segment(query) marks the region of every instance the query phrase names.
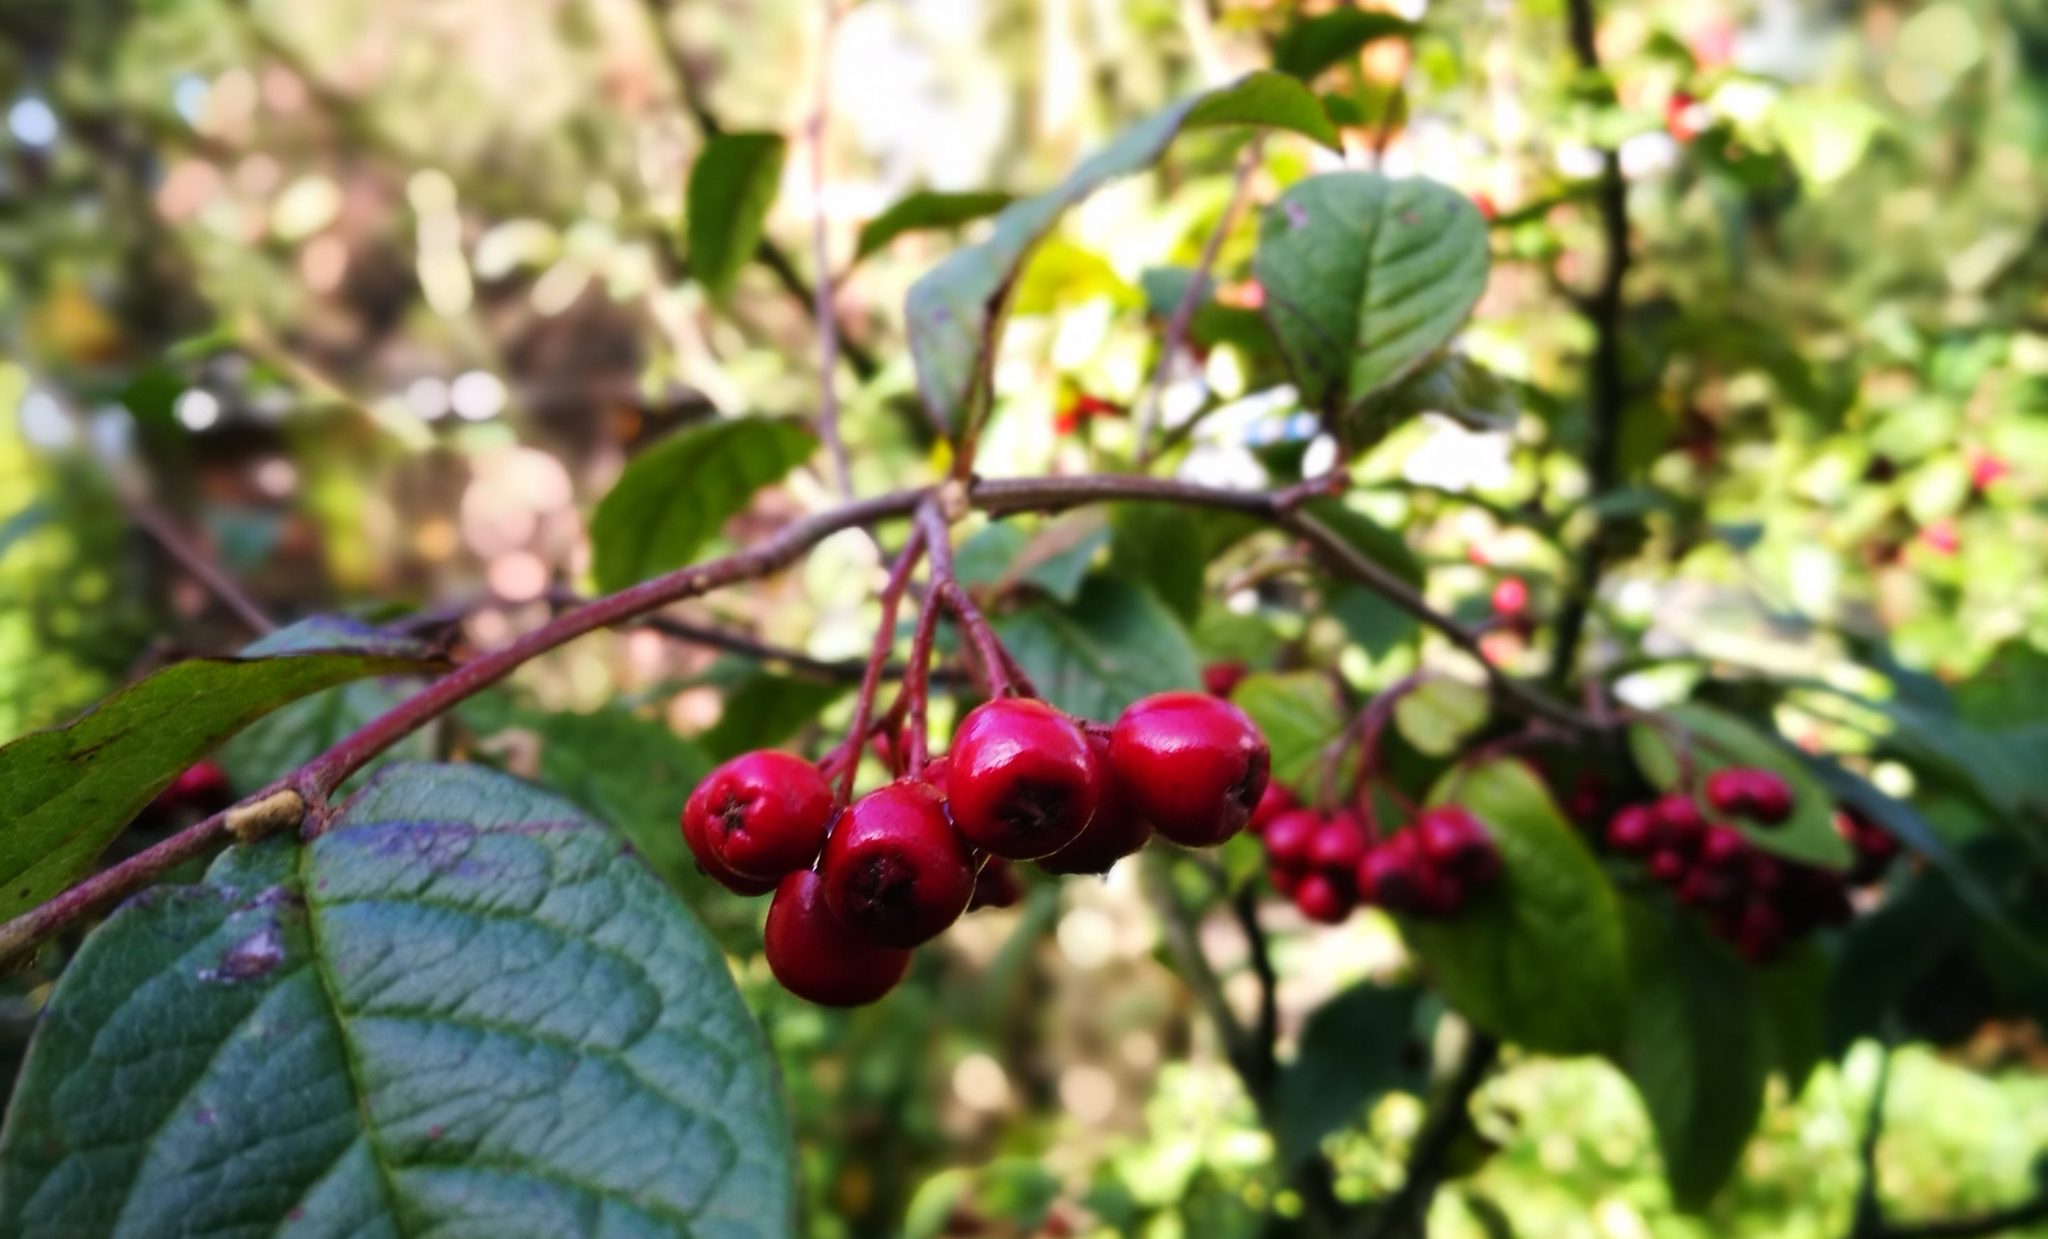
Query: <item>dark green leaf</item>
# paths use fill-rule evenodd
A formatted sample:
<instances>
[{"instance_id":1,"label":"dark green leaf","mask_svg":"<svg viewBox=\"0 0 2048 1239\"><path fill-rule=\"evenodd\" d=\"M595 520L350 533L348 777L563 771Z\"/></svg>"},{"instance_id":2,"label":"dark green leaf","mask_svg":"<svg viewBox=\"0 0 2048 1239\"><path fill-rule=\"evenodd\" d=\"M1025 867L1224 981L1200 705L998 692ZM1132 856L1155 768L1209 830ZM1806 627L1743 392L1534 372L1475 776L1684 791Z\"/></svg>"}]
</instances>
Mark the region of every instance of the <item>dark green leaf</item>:
<instances>
[{"instance_id":1,"label":"dark green leaf","mask_svg":"<svg viewBox=\"0 0 2048 1239\"><path fill-rule=\"evenodd\" d=\"M1387 427L1422 413L1437 413L1478 431L1511 429L1517 408L1514 393L1496 374L1461 354L1443 353L1427 363L1402 382L1368 401L1357 415L1367 422ZM1371 437L1369 431L1350 438Z\"/></svg>"},{"instance_id":2,"label":"dark green leaf","mask_svg":"<svg viewBox=\"0 0 2048 1239\"><path fill-rule=\"evenodd\" d=\"M691 170L686 193L686 227L690 271L720 303L729 296L743 267L759 245L768 211L775 198L786 154L786 144L778 134L749 132L721 134L709 140Z\"/></svg>"},{"instance_id":3,"label":"dark green leaf","mask_svg":"<svg viewBox=\"0 0 2048 1239\"><path fill-rule=\"evenodd\" d=\"M1384 38L1409 36L1415 32L1414 24L1384 11L1345 8L1298 20L1280 35L1274 49L1274 64L1281 71L1304 79L1316 77L1324 70L1354 55L1367 44Z\"/></svg>"},{"instance_id":4,"label":"dark green leaf","mask_svg":"<svg viewBox=\"0 0 2048 1239\"><path fill-rule=\"evenodd\" d=\"M998 213L1015 199L1012 194L996 191L969 191L961 192L917 191L899 200L861 228L854 261L865 259L897 237L915 231L952 228Z\"/></svg>"},{"instance_id":5,"label":"dark green leaf","mask_svg":"<svg viewBox=\"0 0 2048 1239\"><path fill-rule=\"evenodd\" d=\"M1846 933L1825 994L1824 1045L1830 1055L1843 1055L1858 1038L1889 1033L1891 1018L1910 989L1966 941L1968 924L1952 887L1937 877L1923 876L1892 892L1877 909L1857 919Z\"/></svg>"},{"instance_id":6,"label":"dark green leaf","mask_svg":"<svg viewBox=\"0 0 2048 1239\"><path fill-rule=\"evenodd\" d=\"M1767 1047L1753 987L1743 965L1721 946L1704 939L1691 917L1667 917L1632 903L1629 918L1630 955L1633 978L1626 1039L1617 1060L1640 1094L1655 1130L1674 1204L1683 1211L1699 1211L1730 1177L1761 1113L1768 1066Z\"/></svg>"},{"instance_id":7,"label":"dark green leaf","mask_svg":"<svg viewBox=\"0 0 2048 1239\"><path fill-rule=\"evenodd\" d=\"M1199 687L1199 668L1186 633L1163 604L1142 586L1101 576L1090 578L1071 607L1045 601L996 620L996 630L1044 696L1059 708L1087 719L1112 720L1131 702L1155 692Z\"/></svg>"},{"instance_id":8,"label":"dark green leaf","mask_svg":"<svg viewBox=\"0 0 2048 1239\"><path fill-rule=\"evenodd\" d=\"M1423 570L1420 562L1409 548L1399 531L1386 528L1356 509L1333 497L1321 497L1304 504L1301 511L1326 527L1362 554L1411 585L1421 587Z\"/></svg>"},{"instance_id":9,"label":"dark green leaf","mask_svg":"<svg viewBox=\"0 0 2048 1239\"><path fill-rule=\"evenodd\" d=\"M1412 987L1390 988L1363 982L1335 995L1310 1015L1301 1035L1299 1052L1278 1081L1274 1129L1281 1169L1289 1173L1317 1152L1324 1137L1359 1118L1376 1099L1390 1091L1418 1092L1426 1085L1425 1055L1413 1053L1420 991Z\"/></svg>"},{"instance_id":10,"label":"dark green leaf","mask_svg":"<svg viewBox=\"0 0 2048 1239\"><path fill-rule=\"evenodd\" d=\"M243 659L195 659L172 665L111 696L69 726L26 735L0 748L0 917L12 917L61 891L82 875L128 822L181 772L241 729L288 702L350 680L421 670L428 665L414 646L363 629L363 648Z\"/></svg>"},{"instance_id":11,"label":"dark green leaf","mask_svg":"<svg viewBox=\"0 0 2048 1239\"><path fill-rule=\"evenodd\" d=\"M403 701L417 681L374 679L344 683L283 705L230 738L216 755L234 787L254 789L314 758L366 723ZM384 643L395 653L410 649L424 658L424 647L346 618L315 616L268 635L241 650L243 657L365 648L365 643ZM394 745L379 761L424 759L432 755L428 730L421 730Z\"/></svg>"},{"instance_id":12,"label":"dark green leaf","mask_svg":"<svg viewBox=\"0 0 2048 1239\"><path fill-rule=\"evenodd\" d=\"M1108 181L1137 172L1157 160L1183 127L1246 124L1298 128L1321 141L1334 134L1313 97L1297 84L1277 74L1255 73L1221 90L1184 99L1126 131L1116 141L1083 161L1060 185L1040 195L1011 204L997 216L992 237L958 251L920 278L910 289L906 309L910 345L924 402L941 427L963 439L971 439L985 411L987 370L1019 270L1066 210Z\"/></svg>"},{"instance_id":13,"label":"dark green leaf","mask_svg":"<svg viewBox=\"0 0 2048 1239\"><path fill-rule=\"evenodd\" d=\"M1128 503L1117 505L1112 516L1109 573L1119 578L1145 584L1184 621L1191 622L1200 614L1207 567L1219 554L1260 527L1256 519L1236 513L1200 510L1159 503Z\"/></svg>"},{"instance_id":14,"label":"dark green leaf","mask_svg":"<svg viewBox=\"0 0 2048 1239\"><path fill-rule=\"evenodd\" d=\"M956 551L956 575L965 584L989 587L999 593L1025 582L1064 602L1073 602L1099 550L1111 537L1099 512L1075 512L1030 530L1015 521L994 522L965 540Z\"/></svg>"},{"instance_id":15,"label":"dark green leaf","mask_svg":"<svg viewBox=\"0 0 2048 1239\"><path fill-rule=\"evenodd\" d=\"M518 721L542 737L539 774L546 785L579 804L626 838L664 880L680 890L696 890L694 863L682 841L677 818L682 805L713 764L701 747L680 737L662 722L645 719L613 706L587 714L558 712L523 715Z\"/></svg>"},{"instance_id":16,"label":"dark green leaf","mask_svg":"<svg viewBox=\"0 0 2048 1239\"><path fill-rule=\"evenodd\" d=\"M1327 677L1318 672L1258 673L1246 676L1232 693L1232 701L1247 713L1265 735L1272 754L1271 776L1275 781L1294 789L1308 789L1319 772L1319 759L1346 723Z\"/></svg>"},{"instance_id":17,"label":"dark green leaf","mask_svg":"<svg viewBox=\"0 0 2048 1239\"><path fill-rule=\"evenodd\" d=\"M1458 917L1445 922L1403 921L1403 932L1429 967L1447 1000L1482 1029L1536 1051L1564 1054L1604 1051L1615 1045L1626 1001L1627 965L1619 900L1595 859L1556 808L1540 780L1521 762L1503 759L1448 773L1432 791L1431 802L1464 804L1486 824L1499 848L1504 870L1497 884L1474 895Z\"/></svg>"},{"instance_id":18,"label":"dark green leaf","mask_svg":"<svg viewBox=\"0 0 2048 1239\"><path fill-rule=\"evenodd\" d=\"M713 761L722 761L754 748L774 747L789 740L853 687L849 684L790 676L752 668L725 691L723 709L718 722L697 738Z\"/></svg>"},{"instance_id":19,"label":"dark green leaf","mask_svg":"<svg viewBox=\"0 0 2048 1239\"><path fill-rule=\"evenodd\" d=\"M1826 1052L1825 1000L1831 975L1829 958L1810 940L1793 947L1778 961L1752 972L1762 1030L1769 1053L1770 1068L1785 1080L1789 1094L1796 1099Z\"/></svg>"},{"instance_id":20,"label":"dark green leaf","mask_svg":"<svg viewBox=\"0 0 2048 1239\"><path fill-rule=\"evenodd\" d=\"M781 479L816 450L815 436L799 422L782 419L719 419L679 432L638 455L598 505L591 523L593 571L599 589L611 593L691 561L730 518L744 509L757 491Z\"/></svg>"},{"instance_id":21,"label":"dark green leaf","mask_svg":"<svg viewBox=\"0 0 2048 1239\"><path fill-rule=\"evenodd\" d=\"M793 1150L773 1064L719 953L684 909L610 833L555 797L476 767L389 767L310 845L283 838L228 854L199 886L166 888L122 908L90 938L58 985L32 1045L0 1142L0 1232L12 1234L470 1234L512 1237L593 1234L783 1238L794 1228Z\"/></svg>"},{"instance_id":22,"label":"dark green leaf","mask_svg":"<svg viewBox=\"0 0 2048 1239\"><path fill-rule=\"evenodd\" d=\"M1640 723L1630 728L1630 751L1645 777L1662 790L1673 790L1679 786L1682 767L1672 742L1679 736L1686 736L1695 773L1701 781L1713 771L1732 766L1758 766L1786 778L1796 797L1795 817L1778 827L1764 827L1744 818L1729 819L1756 845L1794 860L1837 870L1846 868L1852 859L1850 846L1833 828L1833 800L1815 781L1795 754L1738 718L1708 706L1687 703L1660 713L1674 731Z\"/></svg>"},{"instance_id":23,"label":"dark green leaf","mask_svg":"<svg viewBox=\"0 0 2048 1239\"><path fill-rule=\"evenodd\" d=\"M1414 640L1420 631L1419 622L1375 591L1362 586L1346 584L1335 591L1327 605L1328 612L1340 622L1351 639L1375 660L1385 658L1389 652Z\"/></svg>"},{"instance_id":24,"label":"dark green leaf","mask_svg":"<svg viewBox=\"0 0 2048 1239\"><path fill-rule=\"evenodd\" d=\"M1391 180L1372 173L1339 171L1298 182L1263 213L1253 269L1265 292L1265 313L1306 403L1338 416L1349 448L1369 447L1386 425L1351 426L1351 414L1364 411L1372 398L1406 380L1450 342L1484 291L1489 263L1485 222L1468 198L1447 187L1425 180Z\"/></svg>"}]
</instances>

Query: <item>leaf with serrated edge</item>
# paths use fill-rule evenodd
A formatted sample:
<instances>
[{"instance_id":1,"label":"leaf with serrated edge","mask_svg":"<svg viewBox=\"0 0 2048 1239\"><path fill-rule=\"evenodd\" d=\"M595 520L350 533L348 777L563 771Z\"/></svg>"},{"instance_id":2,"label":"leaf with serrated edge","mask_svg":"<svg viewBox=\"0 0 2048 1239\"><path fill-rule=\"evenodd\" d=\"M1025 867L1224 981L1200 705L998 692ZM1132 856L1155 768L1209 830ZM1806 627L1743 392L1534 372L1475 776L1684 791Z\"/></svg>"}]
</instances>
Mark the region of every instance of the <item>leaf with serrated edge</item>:
<instances>
[{"instance_id":1,"label":"leaf with serrated edge","mask_svg":"<svg viewBox=\"0 0 2048 1239\"><path fill-rule=\"evenodd\" d=\"M79 878L130 821L182 772L228 738L279 707L326 688L367 677L420 671L430 666L414 645L400 644L364 629L367 650L341 649L242 659L196 659L174 664L107 698L70 725L26 735L0 748L0 917L12 917L57 894Z\"/></svg>"},{"instance_id":2,"label":"leaf with serrated edge","mask_svg":"<svg viewBox=\"0 0 2048 1239\"><path fill-rule=\"evenodd\" d=\"M1485 222L1468 198L1445 186L1425 180L1391 180L1374 173L1337 171L1298 182L1263 212L1253 270L1265 294L1264 310L1306 405L1343 415L1406 379L1452 340L1483 293L1489 268Z\"/></svg>"},{"instance_id":3,"label":"leaf with serrated edge","mask_svg":"<svg viewBox=\"0 0 2048 1239\"><path fill-rule=\"evenodd\" d=\"M1536 1051L1564 1054L1604 1051L1615 1044L1626 1000L1627 966L1619 901L1600 866L1556 808L1540 780L1522 763L1504 759L1445 774L1432 791L1430 802L1463 804L1484 823L1499 849L1503 872L1495 885L1473 892L1458 916L1446 921L1403 920L1403 932L1429 967L1447 1000L1482 1029Z\"/></svg>"},{"instance_id":4,"label":"leaf with serrated edge","mask_svg":"<svg viewBox=\"0 0 2048 1239\"><path fill-rule=\"evenodd\" d=\"M1745 818L1728 818L1755 845L1793 860L1837 870L1847 868L1852 858L1850 846L1833 828L1833 801L1793 753L1740 719L1708 706L1687 703L1660 712L1663 719L1691 741L1690 752L1696 776L1702 781L1713 771L1732 766L1756 766L1772 771L1787 781L1795 795L1794 817L1780 826L1763 827ZM1672 746L1674 736L1656 726L1639 723L1629 729L1629 749L1644 777L1666 792L1677 787L1682 769Z\"/></svg>"},{"instance_id":5,"label":"leaf with serrated edge","mask_svg":"<svg viewBox=\"0 0 2048 1239\"><path fill-rule=\"evenodd\" d=\"M961 439L971 439L984 409L984 381L1013 284L1024 262L1065 211L1106 182L1133 173L1155 161L1184 127L1253 124L1296 129L1321 142L1335 137L1314 96L1285 76L1261 71L1214 92L1183 99L1124 132L1117 140L1084 160L1061 184L1042 194L1013 203L996 217L993 236L957 251L920 278L910 289L906 307L911 350L923 399L939 426Z\"/></svg>"},{"instance_id":6,"label":"leaf with serrated edge","mask_svg":"<svg viewBox=\"0 0 2048 1239\"><path fill-rule=\"evenodd\" d=\"M599 504L591 522L593 573L600 590L614 592L689 562L730 518L742 511L759 490L781 479L816 450L816 438L800 423L789 419L745 418L716 420L678 433L636 456Z\"/></svg>"},{"instance_id":7,"label":"leaf with serrated edge","mask_svg":"<svg viewBox=\"0 0 2048 1239\"><path fill-rule=\"evenodd\" d=\"M280 838L227 854L198 886L165 888L127 905L91 936L59 983L32 1044L0 1141L0 1234L352 1235L475 1234L511 1239L579 1234L780 1239L795 1229L791 1140L772 1061L717 951L685 910L610 833L559 799L505 776L472 767L392 766L310 845Z\"/></svg>"},{"instance_id":8,"label":"leaf with serrated edge","mask_svg":"<svg viewBox=\"0 0 2048 1239\"><path fill-rule=\"evenodd\" d=\"M718 302L723 302L730 294L744 265L751 258L762 236L766 216L774 200L786 154L785 140L773 133L729 133L710 138L691 170L686 191L686 226L690 270Z\"/></svg>"}]
</instances>

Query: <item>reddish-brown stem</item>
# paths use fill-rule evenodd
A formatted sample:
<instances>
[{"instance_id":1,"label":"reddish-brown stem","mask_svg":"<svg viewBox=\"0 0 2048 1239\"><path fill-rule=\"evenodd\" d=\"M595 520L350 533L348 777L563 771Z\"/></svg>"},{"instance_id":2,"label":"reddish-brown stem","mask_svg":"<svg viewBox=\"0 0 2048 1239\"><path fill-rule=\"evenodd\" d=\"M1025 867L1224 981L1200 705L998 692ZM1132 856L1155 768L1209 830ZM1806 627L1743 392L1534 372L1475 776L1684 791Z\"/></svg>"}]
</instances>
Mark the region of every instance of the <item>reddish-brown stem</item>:
<instances>
[{"instance_id":1,"label":"reddish-brown stem","mask_svg":"<svg viewBox=\"0 0 2048 1239\"><path fill-rule=\"evenodd\" d=\"M982 612L956 578L950 543L950 530L937 505L927 505L918 512L918 525L925 533L931 552L931 589L955 616L963 632L978 652L988 679L990 695L999 696L1014 692L1032 698L1038 694L1002 646Z\"/></svg>"},{"instance_id":2,"label":"reddish-brown stem","mask_svg":"<svg viewBox=\"0 0 2048 1239\"><path fill-rule=\"evenodd\" d=\"M837 791L839 801L844 804L850 799L860 749L865 740L884 666L893 647L898 614L913 571L924 553L926 537L922 523L913 527L880 595L880 614L867 669L861 683L847 740L848 749L852 756L839 776Z\"/></svg>"},{"instance_id":3,"label":"reddish-brown stem","mask_svg":"<svg viewBox=\"0 0 2048 1239\"><path fill-rule=\"evenodd\" d=\"M260 636L274 631L277 625L267 614L220 565L185 537L167 515L139 496L128 496L122 501L131 519L249 629Z\"/></svg>"},{"instance_id":4,"label":"reddish-brown stem","mask_svg":"<svg viewBox=\"0 0 2048 1239\"><path fill-rule=\"evenodd\" d=\"M1400 699L1432 678L1428 672L1416 672L1396 681L1372 699L1361 714L1360 747L1360 764L1353 790L1352 800L1370 796L1370 788L1373 777L1378 771L1381 739ZM1404 794L1390 784L1387 789L1400 808L1412 817L1415 806Z\"/></svg>"},{"instance_id":5,"label":"reddish-brown stem","mask_svg":"<svg viewBox=\"0 0 2048 1239\"><path fill-rule=\"evenodd\" d=\"M928 761L929 747L928 717L930 673L938 621L942 608L939 590L928 590L920 609L902 687L908 710L907 773L912 779L921 775Z\"/></svg>"}]
</instances>

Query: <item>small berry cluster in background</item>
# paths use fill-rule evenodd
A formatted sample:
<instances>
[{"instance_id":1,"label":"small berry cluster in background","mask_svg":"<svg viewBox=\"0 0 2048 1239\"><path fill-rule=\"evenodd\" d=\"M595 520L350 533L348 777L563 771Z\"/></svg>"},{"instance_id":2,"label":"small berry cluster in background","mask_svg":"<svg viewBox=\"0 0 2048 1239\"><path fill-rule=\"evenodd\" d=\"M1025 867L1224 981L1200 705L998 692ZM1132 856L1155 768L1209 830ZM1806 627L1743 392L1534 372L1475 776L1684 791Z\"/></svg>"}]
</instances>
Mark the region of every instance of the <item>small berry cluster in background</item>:
<instances>
[{"instance_id":1,"label":"small berry cluster in background","mask_svg":"<svg viewBox=\"0 0 2048 1239\"><path fill-rule=\"evenodd\" d=\"M1269 881L1309 919L1328 924L1342 923L1360 905L1378 906L1390 912L1418 919L1444 919L1457 915L1472 892L1492 884L1500 877L1501 865L1495 842L1482 822L1461 806L1447 805L1420 810L1410 825L1378 838L1365 817L1350 808L1327 812L1302 807L1284 788L1270 787L1251 824L1264 845Z\"/></svg>"},{"instance_id":2,"label":"small berry cluster in background","mask_svg":"<svg viewBox=\"0 0 2048 1239\"><path fill-rule=\"evenodd\" d=\"M149 812L158 815L170 815L188 811L202 816L216 812L229 806L235 798L227 774L220 765L210 760L203 760L182 771L149 805Z\"/></svg>"},{"instance_id":3,"label":"small berry cluster in background","mask_svg":"<svg viewBox=\"0 0 2048 1239\"><path fill-rule=\"evenodd\" d=\"M682 814L683 835L703 872L742 895L774 892L765 927L765 951L773 974L792 993L822 1005L853 1006L879 999L905 975L912 949L937 936L969 909L1015 903L1020 889L1010 862L1032 861L1049 874L1099 874L1142 847L1154 832L1189 848L1216 846L1244 828L1268 788L1267 743L1240 709L1213 696L1178 691L1145 698L1127 709L1112 728L1077 720L1034 698L1000 697L983 703L961 720L948 753L843 806L821 766L775 750L750 752L717 768L693 791Z\"/></svg>"},{"instance_id":4,"label":"small berry cluster in background","mask_svg":"<svg viewBox=\"0 0 2048 1239\"><path fill-rule=\"evenodd\" d=\"M1671 889L1679 902L1702 912L1711 930L1751 963L1768 963L1821 924L1843 924L1852 913L1847 887L1878 880L1898 849L1889 834L1846 812L1837 815L1837 826L1857 850L1857 865L1847 877L1770 854L1724 821L1711 819L1692 793L1680 789L1647 803L1629 804L1613 814L1605 827L1605 843L1612 852L1640 860L1649 878ZM1710 773L1701 788L1707 808L1721 817L1741 817L1767 830L1790 821L1797 807L1792 787L1776 773L1755 767L1731 767Z\"/></svg>"}]
</instances>

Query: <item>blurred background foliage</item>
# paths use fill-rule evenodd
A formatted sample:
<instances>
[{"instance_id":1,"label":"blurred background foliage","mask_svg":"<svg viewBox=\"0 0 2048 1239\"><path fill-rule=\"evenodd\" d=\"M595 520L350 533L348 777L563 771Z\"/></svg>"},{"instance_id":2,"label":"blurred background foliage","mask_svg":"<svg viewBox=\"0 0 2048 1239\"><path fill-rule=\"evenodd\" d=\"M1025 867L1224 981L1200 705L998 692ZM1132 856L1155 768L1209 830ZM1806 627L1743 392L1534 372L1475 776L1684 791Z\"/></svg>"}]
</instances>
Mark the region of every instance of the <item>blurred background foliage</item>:
<instances>
[{"instance_id":1,"label":"blurred background foliage","mask_svg":"<svg viewBox=\"0 0 2048 1239\"><path fill-rule=\"evenodd\" d=\"M823 215L842 334L844 427L859 491L922 481L944 453L917 407L900 321L906 286L956 242L944 229L862 246L859 230L912 190L1031 192L1109 136L1175 97L1272 62L1274 40L1322 6L1275 0L864 0L827 29L809 0L13 0L0 11L0 736L54 723L167 658L241 646L246 628L148 528L167 523L275 613L441 614L471 644L499 643L589 581L586 515L635 451L676 429L729 413L811 413L819 399L810 220ZM1608 148L1625 176L1635 258L1623 312L1623 488L1602 500L1629 542L1597 610L1614 689L1639 705L1679 699L1709 673L1762 680L1788 737L1841 752L1913 740L1963 774L1922 784L1895 762L1875 772L1967 850L2003 808L2047 805L2048 678L2048 284L2048 7L2036 0L1862 4L1616 2L1600 6L1601 81L1573 60L1557 0L1417 0L1412 32L1371 42L1314 75L1353 165L1437 178L1474 196L1492 221L1495 271L1464 348L1502 380L1505 413L1473 424L1418 418L1357 461L1357 511L1404 534L1436 602L1472 617L1504 574L1554 608L1568 568L1558 538L1584 532L1587 295L1602 259L1594 190ZM759 960L757 914L688 867L672 816L702 770L746 746L804 739L844 719L841 669L740 658L640 628L553 654L418 743L542 777L625 829L719 932L781 1058L797 1116L814 1235L1232 1235L1301 1208L1274 1142L1173 971L1136 864L962 923L888 1003L846 1016L789 1001ZM1868 1041L1793 1092L1781 1080L1735 1184L1700 1218L1673 1211L1636 1095L1609 1066L1516 1055L1486 1086L1433 1220L1449 1235L1842 1235L1849 1224L1878 1049ZM1122 700L1209 662L1323 649L1354 689L1384 684L1414 668L1415 634L1363 595L1336 595L1313 623L1287 603L1288 548L1210 520L1114 514L989 531L961 551L1021 652L1090 649L1073 691L1116 677ZM1163 166L1090 198L1027 267L999 361L984 473L1069 472L1127 460L1160 326L1233 192L1233 149L1193 136ZM1907 1027L1939 1043L1894 1054L1882 1181L1899 1218L1975 1212L2024 1196L2048 1133L2041 989L2020 1004L1982 978L1990 956L1941 973L2001 994ZM1170 361L1163 420L1185 475L1259 485L1322 450L1289 405L1270 346L1244 334L1255 218L1225 235L1191 354ZM787 575L684 612L831 663L863 652L873 620L874 545L844 534ZM790 137L763 249L720 307L686 244L686 174L713 128ZM1355 1094L1324 1142L1345 1199L1389 1191L1422 1118L1421 1069L1458 1031L1410 998L1387 1078ZM1409 974L1397 937L1377 914L1317 930L1273 904L1283 1052L1354 982ZM374 684L332 692L239 738L225 760L245 788L304 758L400 689ZM1242 936L1186 864L1172 871L1232 1003L1255 999ZM827 469L801 471L722 532L738 545L833 493ZM1340 156L1276 137L1251 178L1256 200ZM1504 630L1489 645L1512 670L1540 671L1542 651ZM819 182L803 136L822 80L829 102ZM5 996L11 1037L40 1001L33 988ZM1296 1070L1357 1073L1304 1051Z\"/></svg>"}]
</instances>

